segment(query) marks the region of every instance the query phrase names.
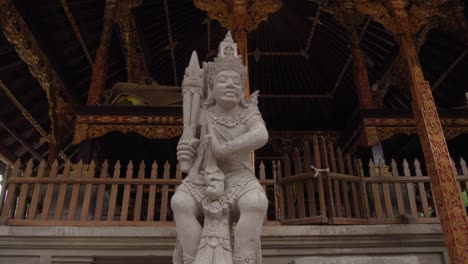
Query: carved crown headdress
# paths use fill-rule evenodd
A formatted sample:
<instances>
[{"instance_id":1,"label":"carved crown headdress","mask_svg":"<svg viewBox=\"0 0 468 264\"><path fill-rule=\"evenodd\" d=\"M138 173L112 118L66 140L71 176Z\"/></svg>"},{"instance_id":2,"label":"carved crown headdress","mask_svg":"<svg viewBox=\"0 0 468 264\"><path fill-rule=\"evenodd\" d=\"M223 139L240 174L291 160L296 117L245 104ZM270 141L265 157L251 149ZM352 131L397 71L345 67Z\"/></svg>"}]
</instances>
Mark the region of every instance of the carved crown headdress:
<instances>
[{"instance_id":1,"label":"carved crown headdress","mask_svg":"<svg viewBox=\"0 0 468 264\"><path fill-rule=\"evenodd\" d=\"M219 45L217 57L215 57L213 62L203 62L203 70L206 75L206 80L210 91L213 87L213 81L217 74L223 71L227 70L231 70L238 73L242 79L242 86L245 90L245 85L247 74L247 68L242 64L240 55L238 55L237 45L234 41L229 30L224 40Z\"/></svg>"}]
</instances>

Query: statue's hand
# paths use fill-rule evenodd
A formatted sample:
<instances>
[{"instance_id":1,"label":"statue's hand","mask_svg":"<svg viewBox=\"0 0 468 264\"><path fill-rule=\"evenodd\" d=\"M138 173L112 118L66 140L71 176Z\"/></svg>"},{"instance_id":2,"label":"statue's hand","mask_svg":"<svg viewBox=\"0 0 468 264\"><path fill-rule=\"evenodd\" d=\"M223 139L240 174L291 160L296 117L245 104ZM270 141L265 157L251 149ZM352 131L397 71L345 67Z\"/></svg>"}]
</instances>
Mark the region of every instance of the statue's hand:
<instances>
[{"instance_id":1,"label":"statue's hand","mask_svg":"<svg viewBox=\"0 0 468 264\"><path fill-rule=\"evenodd\" d=\"M185 139L181 139L178 144L177 149L177 157L179 161L188 161L190 160L196 155L197 149L200 143L200 140L196 138L193 138L189 140Z\"/></svg>"},{"instance_id":2,"label":"statue's hand","mask_svg":"<svg viewBox=\"0 0 468 264\"><path fill-rule=\"evenodd\" d=\"M225 158L226 157L232 153L232 147L230 144L226 143L221 144L216 137L212 134L205 135L208 139L210 143L212 152L215 157L219 159L221 158Z\"/></svg>"}]
</instances>

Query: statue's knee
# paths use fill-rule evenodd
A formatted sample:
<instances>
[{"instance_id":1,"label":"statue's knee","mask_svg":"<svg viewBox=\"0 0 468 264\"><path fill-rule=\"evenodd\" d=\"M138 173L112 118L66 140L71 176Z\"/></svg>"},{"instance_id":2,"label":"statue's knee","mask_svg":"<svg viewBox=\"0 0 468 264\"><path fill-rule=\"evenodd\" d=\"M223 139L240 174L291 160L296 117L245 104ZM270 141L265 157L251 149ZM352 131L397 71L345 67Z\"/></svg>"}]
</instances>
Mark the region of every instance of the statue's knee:
<instances>
[{"instance_id":1,"label":"statue's knee","mask_svg":"<svg viewBox=\"0 0 468 264\"><path fill-rule=\"evenodd\" d=\"M239 201L239 208L241 212L243 211L259 213L260 214L265 214L267 210L268 206L268 201L266 196L265 193L258 190L253 190L243 195Z\"/></svg>"},{"instance_id":2,"label":"statue's knee","mask_svg":"<svg viewBox=\"0 0 468 264\"><path fill-rule=\"evenodd\" d=\"M171 199L171 207L175 214L183 213L190 213L194 212L196 208L196 204L194 202L192 198L185 193L178 191L180 192L175 192Z\"/></svg>"}]
</instances>

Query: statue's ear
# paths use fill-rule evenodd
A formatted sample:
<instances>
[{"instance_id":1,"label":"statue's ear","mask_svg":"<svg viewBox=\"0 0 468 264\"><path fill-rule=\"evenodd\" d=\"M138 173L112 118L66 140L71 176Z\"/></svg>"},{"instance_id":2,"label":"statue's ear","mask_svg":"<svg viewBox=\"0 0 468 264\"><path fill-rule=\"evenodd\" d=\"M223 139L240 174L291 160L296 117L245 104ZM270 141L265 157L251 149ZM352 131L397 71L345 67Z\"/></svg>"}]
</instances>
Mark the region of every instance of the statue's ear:
<instances>
[{"instance_id":1,"label":"statue's ear","mask_svg":"<svg viewBox=\"0 0 468 264\"><path fill-rule=\"evenodd\" d=\"M257 89L255 92L251 94L247 100L247 104L250 106L257 106L258 104L258 100L259 92Z\"/></svg>"}]
</instances>

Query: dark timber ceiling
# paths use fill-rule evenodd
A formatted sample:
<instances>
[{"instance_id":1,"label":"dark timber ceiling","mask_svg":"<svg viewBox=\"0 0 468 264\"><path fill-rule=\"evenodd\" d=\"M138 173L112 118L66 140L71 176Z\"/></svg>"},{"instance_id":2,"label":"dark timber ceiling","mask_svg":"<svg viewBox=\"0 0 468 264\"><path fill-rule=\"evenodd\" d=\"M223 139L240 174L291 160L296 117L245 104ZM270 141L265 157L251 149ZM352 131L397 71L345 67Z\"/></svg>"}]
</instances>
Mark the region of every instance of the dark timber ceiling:
<instances>
[{"instance_id":1,"label":"dark timber ceiling","mask_svg":"<svg viewBox=\"0 0 468 264\"><path fill-rule=\"evenodd\" d=\"M283 0L283 7L256 30L248 34L250 90L260 90L260 106L269 130L341 130L356 107L356 96L351 65L349 61L350 51L347 32L331 15L320 11L312 0ZM180 85L192 50L196 50L202 60L212 59L218 44L224 37L226 30L220 27L218 22L208 20L206 13L195 8L192 0L144 0L142 4L133 11L149 71L153 80L162 85ZM15 0L14 2L44 51L72 94L81 104L85 105L92 72L92 68L70 25L60 0ZM433 85L438 83L433 95L439 108L451 108L466 105L464 93L468 91L468 56L458 58L467 48L462 32L448 32L435 29L428 34L427 40L420 50L420 59L426 79ZM19 101L47 131L49 130L48 103L43 90L0 31L0 78L9 88ZM371 85L381 80L398 53L398 48L389 32L368 18L364 18L359 27L362 34L361 48L365 52ZM4 94L0 92L0 119L10 130L0 127L0 147L4 147L17 157L29 158L33 155L10 133L15 132L43 156L47 155L47 144L42 143L37 132ZM66 0L83 38L87 49L93 60L99 43L105 0ZM106 88L111 87L116 81L126 81L125 55L119 32L116 27L113 34L108 63ZM409 109L410 94L402 83L391 86L383 101L382 108L399 111ZM72 146L65 152L69 154L75 150ZM445 78L440 78L450 68ZM458 59L458 64L451 66Z\"/></svg>"}]
</instances>

